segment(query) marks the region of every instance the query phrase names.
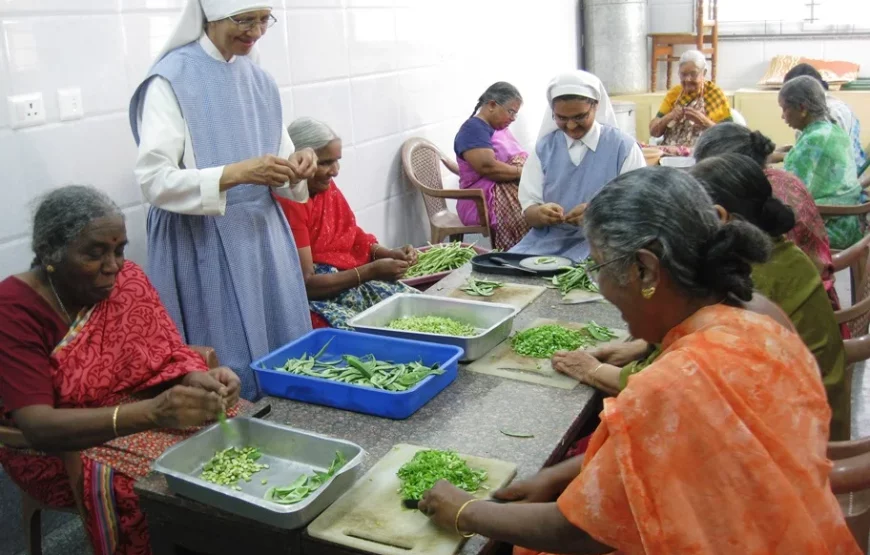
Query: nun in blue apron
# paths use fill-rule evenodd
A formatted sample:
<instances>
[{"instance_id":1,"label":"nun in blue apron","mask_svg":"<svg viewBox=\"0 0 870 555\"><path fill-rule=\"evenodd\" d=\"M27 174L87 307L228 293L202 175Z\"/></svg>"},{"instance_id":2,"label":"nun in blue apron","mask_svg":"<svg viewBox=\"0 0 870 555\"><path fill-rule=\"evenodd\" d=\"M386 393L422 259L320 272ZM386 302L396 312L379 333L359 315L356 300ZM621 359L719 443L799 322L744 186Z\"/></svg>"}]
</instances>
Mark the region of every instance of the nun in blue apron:
<instances>
[{"instance_id":1,"label":"nun in blue apron","mask_svg":"<svg viewBox=\"0 0 870 555\"><path fill-rule=\"evenodd\" d=\"M277 20L271 13L272 0L190 0L170 39L132 97L129 114L133 134L139 149L134 173L150 206L147 222L148 259L147 272L187 343L214 347L222 363L233 369L241 377L243 398L256 399L260 393L249 366L251 361L307 333L311 328L303 277L291 230L270 192L302 202L307 200L306 180L316 170L316 157L310 148L296 153L283 125L280 93L274 79L258 65L255 44Z\"/></svg>"},{"instance_id":2,"label":"nun in blue apron","mask_svg":"<svg viewBox=\"0 0 870 555\"><path fill-rule=\"evenodd\" d=\"M532 229L509 252L539 255L561 255L578 262L589 256L589 248L582 230L583 212L590 201L607 183L619 175L646 166L643 154L635 139L620 130L609 98L601 81L591 73L576 70L556 77L548 84L547 97L550 108L545 115L535 148L527 160L519 186L519 198L525 219Z\"/></svg>"}]
</instances>

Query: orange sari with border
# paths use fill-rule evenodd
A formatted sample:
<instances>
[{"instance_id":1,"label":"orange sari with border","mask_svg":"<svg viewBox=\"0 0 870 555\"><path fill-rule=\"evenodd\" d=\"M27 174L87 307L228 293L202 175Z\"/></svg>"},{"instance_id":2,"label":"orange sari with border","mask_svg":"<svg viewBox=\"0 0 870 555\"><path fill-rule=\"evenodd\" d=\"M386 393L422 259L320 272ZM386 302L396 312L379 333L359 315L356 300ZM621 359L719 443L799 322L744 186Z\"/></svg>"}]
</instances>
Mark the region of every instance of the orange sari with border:
<instances>
[{"instance_id":1,"label":"orange sari with border","mask_svg":"<svg viewBox=\"0 0 870 555\"><path fill-rule=\"evenodd\" d=\"M830 413L816 361L797 336L766 317L744 310L718 305L702 309L668 333L663 343L663 353L650 367L630 379L627 387L615 398L606 399L599 426L591 440L582 471L557 500L560 511L574 525L622 554L726 554L730 555L813 554L860 555L860 551L845 522L828 480L832 463L826 458Z\"/></svg>"}]
</instances>

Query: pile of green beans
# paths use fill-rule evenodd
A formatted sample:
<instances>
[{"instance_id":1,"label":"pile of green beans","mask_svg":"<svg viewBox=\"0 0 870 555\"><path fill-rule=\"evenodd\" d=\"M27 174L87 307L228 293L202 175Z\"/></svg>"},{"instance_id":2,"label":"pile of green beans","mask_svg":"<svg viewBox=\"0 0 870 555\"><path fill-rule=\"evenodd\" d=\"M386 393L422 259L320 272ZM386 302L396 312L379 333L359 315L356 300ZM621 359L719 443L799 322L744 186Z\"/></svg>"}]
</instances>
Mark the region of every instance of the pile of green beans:
<instances>
[{"instance_id":1,"label":"pile of green beans","mask_svg":"<svg viewBox=\"0 0 870 555\"><path fill-rule=\"evenodd\" d=\"M216 453L214 457L203 467L202 479L214 484L228 486L237 491L242 490L237 484L240 479L250 483L253 474L270 467L266 464L261 464L256 462L262 455L259 449L252 447L241 448L231 447Z\"/></svg>"},{"instance_id":2,"label":"pile of green beans","mask_svg":"<svg viewBox=\"0 0 870 555\"><path fill-rule=\"evenodd\" d=\"M493 295L495 289L503 287L504 284L502 282L478 279L471 277L469 277L465 285L460 288L460 290L471 296L483 296L488 297Z\"/></svg>"},{"instance_id":3,"label":"pile of green beans","mask_svg":"<svg viewBox=\"0 0 870 555\"><path fill-rule=\"evenodd\" d=\"M600 292L597 286L588 275L586 269L591 263L589 260L579 263L572 267L564 269L558 274L543 279L551 282L560 292L563 296L573 290L577 289L594 293Z\"/></svg>"},{"instance_id":4,"label":"pile of green beans","mask_svg":"<svg viewBox=\"0 0 870 555\"><path fill-rule=\"evenodd\" d=\"M471 260L477 253L473 247L462 246L460 242L431 245L427 251L418 251L417 262L406 271L405 278L410 278L424 276L457 269Z\"/></svg>"},{"instance_id":5,"label":"pile of green beans","mask_svg":"<svg viewBox=\"0 0 870 555\"><path fill-rule=\"evenodd\" d=\"M456 453L452 451L432 450L423 450L416 453L414 457L397 471L397 476L401 479L400 495L403 500L420 500L425 492L432 488L438 480L446 480L459 488L471 493L477 492L488 477L486 470L470 468L467 462Z\"/></svg>"},{"instance_id":6,"label":"pile of green beans","mask_svg":"<svg viewBox=\"0 0 870 555\"><path fill-rule=\"evenodd\" d=\"M550 264L556 261L557 260L553 257L541 257L537 258L533 261L535 265L545 265Z\"/></svg>"},{"instance_id":7,"label":"pile of green beans","mask_svg":"<svg viewBox=\"0 0 870 555\"><path fill-rule=\"evenodd\" d=\"M419 332L461 337L469 337L474 336L476 332L474 327L466 323L445 317L431 316L420 316L418 317L404 317L391 321L386 327L390 329L408 331Z\"/></svg>"},{"instance_id":8,"label":"pile of green beans","mask_svg":"<svg viewBox=\"0 0 870 555\"><path fill-rule=\"evenodd\" d=\"M341 452L337 452L327 472L315 471L313 475L302 475L289 486L270 488L265 495L265 499L271 502L284 505L289 505L298 503L302 501L328 481L333 475L345 465L346 461L344 456Z\"/></svg>"},{"instance_id":9,"label":"pile of green beans","mask_svg":"<svg viewBox=\"0 0 870 555\"><path fill-rule=\"evenodd\" d=\"M319 352L312 356L305 353L300 358L288 359L284 366L274 369L295 374L395 392L406 391L430 375L439 375L445 373L437 364L430 366L417 362L396 364L392 362L376 360L372 354L361 358L351 355L343 355L340 359L332 361L320 360L329 344L329 341Z\"/></svg>"},{"instance_id":10,"label":"pile of green beans","mask_svg":"<svg viewBox=\"0 0 870 555\"><path fill-rule=\"evenodd\" d=\"M617 336L608 328L592 322L578 330L570 329L554 324L544 325L522 331L514 335L511 339L511 346L517 354L534 358L549 358L557 351L571 351L581 348L590 347L613 339Z\"/></svg>"}]
</instances>

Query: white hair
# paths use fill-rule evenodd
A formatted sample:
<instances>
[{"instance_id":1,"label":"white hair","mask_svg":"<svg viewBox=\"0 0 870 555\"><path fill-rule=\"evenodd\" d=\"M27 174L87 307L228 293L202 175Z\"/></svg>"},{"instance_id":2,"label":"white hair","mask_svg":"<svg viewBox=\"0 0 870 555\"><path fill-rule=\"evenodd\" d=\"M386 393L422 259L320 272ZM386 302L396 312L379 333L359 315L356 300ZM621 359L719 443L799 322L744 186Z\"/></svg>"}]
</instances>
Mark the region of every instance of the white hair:
<instances>
[{"instance_id":1,"label":"white hair","mask_svg":"<svg viewBox=\"0 0 870 555\"><path fill-rule=\"evenodd\" d=\"M697 50L687 50L680 57L679 64L690 63L694 64L699 70L706 70L706 58L704 54Z\"/></svg>"},{"instance_id":2,"label":"white hair","mask_svg":"<svg viewBox=\"0 0 870 555\"><path fill-rule=\"evenodd\" d=\"M288 133L293 143L296 150L307 148L311 148L317 150L324 147L334 140L339 139L339 136L326 124L316 119L309 117L301 117L292 122L288 127Z\"/></svg>"}]
</instances>

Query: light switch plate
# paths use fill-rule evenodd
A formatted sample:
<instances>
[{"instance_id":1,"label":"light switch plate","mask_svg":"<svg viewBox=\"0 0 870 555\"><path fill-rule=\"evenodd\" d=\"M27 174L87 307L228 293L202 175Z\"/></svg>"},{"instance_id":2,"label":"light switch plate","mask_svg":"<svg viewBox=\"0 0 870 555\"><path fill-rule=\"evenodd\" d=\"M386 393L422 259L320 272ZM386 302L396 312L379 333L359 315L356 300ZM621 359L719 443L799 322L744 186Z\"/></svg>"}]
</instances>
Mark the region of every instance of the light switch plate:
<instances>
[{"instance_id":1,"label":"light switch plate","mask_svg":"<svg viewBox=\"0 0 870 555\"><path fill-rule=\"evenodd\" d=\"M40 125L46 122L46 117L42 93L32 93L7 97L10 115L11 124L13 129Z\"/></svg>"},{"instance_id":2,"label":"light switch plate","mask_svg":"<svg viewBox=\"0 0 870 555\"><path fill-rule=\"evenodd\" d=\"M62 121L67 121L80 119L84 116L82 101L81 88L73 88L57 89L60 119Z\"/></svg>"}]
</instances>

